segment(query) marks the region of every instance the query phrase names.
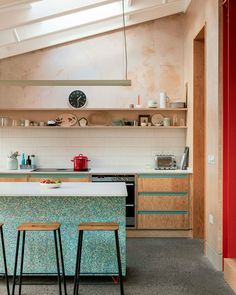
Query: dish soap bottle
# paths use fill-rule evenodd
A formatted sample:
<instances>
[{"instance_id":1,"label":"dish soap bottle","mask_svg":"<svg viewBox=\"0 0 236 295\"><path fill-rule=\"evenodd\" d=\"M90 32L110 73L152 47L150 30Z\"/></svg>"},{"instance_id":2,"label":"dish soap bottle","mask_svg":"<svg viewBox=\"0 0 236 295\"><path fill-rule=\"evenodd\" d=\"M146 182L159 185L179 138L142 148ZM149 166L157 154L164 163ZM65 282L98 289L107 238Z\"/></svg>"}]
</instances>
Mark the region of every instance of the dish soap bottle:
<instances>
[{"instance_id":1,"label":"dish soap bottle","mask_svg":"<svg viewBox=\"0 0 236 295\"><path fill-rule=\"evenodd\" d=\"M29 166L31 166L31 160L29 154L28 157L26 161L26 165Z\"/></svg>"},{"instance_id":2,"label":"dish soap bottle","mask_svg":"<svg viewBox=\"0 0 236 295\"><path fill-rule=\"evenodd\" d=\"M21 164L23 167L26 163L25 162L25 155L26 154L22 153Z\"/></svg>"}]
</instances>

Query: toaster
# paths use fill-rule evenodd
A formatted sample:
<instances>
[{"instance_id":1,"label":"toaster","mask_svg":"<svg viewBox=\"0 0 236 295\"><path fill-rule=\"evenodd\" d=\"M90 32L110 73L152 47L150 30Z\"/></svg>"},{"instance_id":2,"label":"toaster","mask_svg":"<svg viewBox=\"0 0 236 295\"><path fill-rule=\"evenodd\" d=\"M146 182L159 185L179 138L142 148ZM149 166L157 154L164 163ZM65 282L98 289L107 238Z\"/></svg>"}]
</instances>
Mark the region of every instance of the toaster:
<instances>
[{"instance_id":1,"label":"toaster","mask_svg":"<svg viewBox=\"0 0 236 295\"><path fill-rule=\"evenodd\" d=\"M177 169L177 165L175 156L173 155L156 155L155 158L155 169L158 170L175 170Z\"/></svg>"}]
</instances>

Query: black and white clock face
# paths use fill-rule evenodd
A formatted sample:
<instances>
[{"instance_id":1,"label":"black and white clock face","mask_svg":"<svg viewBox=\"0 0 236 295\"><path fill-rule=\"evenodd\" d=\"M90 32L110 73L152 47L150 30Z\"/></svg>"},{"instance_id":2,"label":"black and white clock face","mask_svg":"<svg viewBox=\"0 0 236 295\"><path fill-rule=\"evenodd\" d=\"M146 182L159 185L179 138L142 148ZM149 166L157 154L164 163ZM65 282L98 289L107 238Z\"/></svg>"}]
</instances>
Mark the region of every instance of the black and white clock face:
<instances>
[{"instance_id":1,"label":"black and white clock face","mask_svg":"<svg viewBox=\"0 0 236 295\"><path fill-rule=\"evenodd\" d=\"M85 94L80 90L76 90L72 92L69 96L68 101L70 106L74 108L83 108L87 103L87 99Z\"/></svg>"}]
</instances>

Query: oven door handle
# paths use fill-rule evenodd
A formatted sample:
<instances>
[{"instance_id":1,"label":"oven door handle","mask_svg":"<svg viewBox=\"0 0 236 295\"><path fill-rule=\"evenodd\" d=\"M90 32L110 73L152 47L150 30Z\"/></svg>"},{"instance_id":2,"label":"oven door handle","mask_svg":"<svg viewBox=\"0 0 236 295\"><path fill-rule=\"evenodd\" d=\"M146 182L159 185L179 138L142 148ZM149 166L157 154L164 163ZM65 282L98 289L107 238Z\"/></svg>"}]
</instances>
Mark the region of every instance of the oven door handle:
<instances>
[{"instance_id":1,"label":"oven door handle","mask_svg":"<svg viewBox=\"0 0 236 295\"><path fill-rule=\"evenodd\" d=\"M126 186L134 186L134 183L126 183Z\"/></svg>"}]
</instances>

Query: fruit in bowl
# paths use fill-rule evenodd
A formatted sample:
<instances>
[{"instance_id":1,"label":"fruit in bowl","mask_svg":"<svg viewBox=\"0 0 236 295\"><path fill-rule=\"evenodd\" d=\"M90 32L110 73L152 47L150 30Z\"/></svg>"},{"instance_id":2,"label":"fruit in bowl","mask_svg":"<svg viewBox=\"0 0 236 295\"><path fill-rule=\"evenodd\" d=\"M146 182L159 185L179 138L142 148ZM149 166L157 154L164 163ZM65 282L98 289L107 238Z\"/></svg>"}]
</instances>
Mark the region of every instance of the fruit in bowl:
<instances>
[{"instance_id":1,"label":"fruit in bowl","mask_svg":"<svg viewBox=\"0 0 236 295\"><path fill-rule=\"evenodd\" d=\"M42 180L40 183L41 186L45 188L58 188L60 187L62 182L60 181L62 180L58 180L44 179L46 180Z\"/></svg>"}]
</instances>

